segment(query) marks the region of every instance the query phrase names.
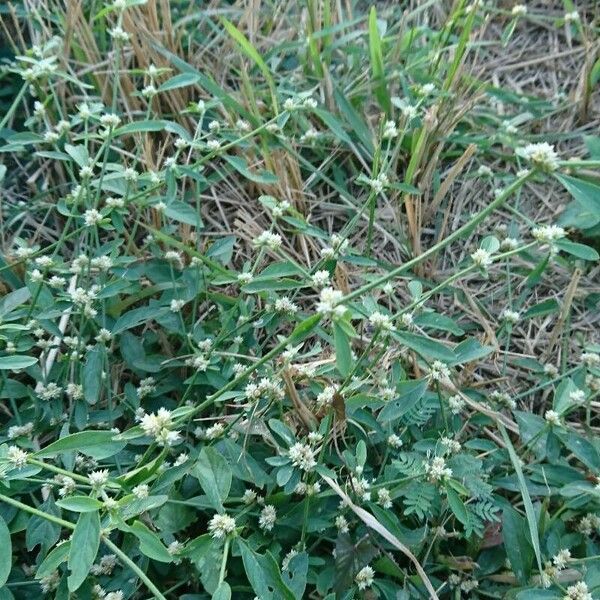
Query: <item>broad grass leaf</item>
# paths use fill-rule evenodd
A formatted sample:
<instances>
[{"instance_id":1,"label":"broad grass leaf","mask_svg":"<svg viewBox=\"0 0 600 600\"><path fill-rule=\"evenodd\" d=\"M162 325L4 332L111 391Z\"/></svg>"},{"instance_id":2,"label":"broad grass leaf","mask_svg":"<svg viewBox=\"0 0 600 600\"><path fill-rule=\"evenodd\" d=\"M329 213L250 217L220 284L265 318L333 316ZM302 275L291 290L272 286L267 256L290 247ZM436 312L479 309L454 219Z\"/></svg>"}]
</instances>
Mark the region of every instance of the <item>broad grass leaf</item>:
<instances>
[{"instance_id":1,"label":"broad grass leaf","mask_svg":"<svg viewBox=\"0 0 600 600\"><path fill-rule=\"evenodd\" d=\"M77 522L72 538L68 561L68 565L70 572L68 579L68 588L70 592L74 592L80 587L87 577L96 557L99 548L100 540L100 520L98 512L87 512L81 514Z\"/></svg>"},{"instance_id":2,"label":"broad grass leaf","mask_svg":"<svg viewBox=\"0 0 600 600\"><path fill-rule=\"evenodd\" d=\"M88 404L93 405L99 400L102 386L104 365L106 353L104 346L97 345L87 353L87 359L85 365L83 366L82 381L84 398Z\"/></svg>"},{"instance_id":3,"label":"broad grass leaf","mask_svg":"<svg viewBox=\"0 0 600 600\"><path fill-rule=\"evenodd\" d=\"M353 363L349 337L343 328L336 322L333 323L334 335L334 339L336 358L336 365L338 370L343 376L347 376L351 371Z\"/></svg>"},{"instance_id":4,"label":"broad grass leaf","mask_svg":"<svg viewBox=\"0 0 600 600\"><path fill-rule=\"evenodd\" d=\"M6 523L2 517L0 517L0 546L1 550L0 555L0 588L5 584L12 569L12 545L10 532Z\"/></svg>"},{"instance_id":5,"label":"broad grass leaf","mask_svg":"<svg viewBox=\"0 0 600 600\"><path fill-rule=\"evenodd\" d=\"M31 296L30 290L25 286L7 294L0 300L0 318L4 318L14 310L29 300Z\"/></svg>"},{"instance_id":6,"label":"broad grass leaf","mask_svg":"<svg viewBox=\"0 0 600 600\"><path fill-rule=\"evenodd\" d=\"M199 80L199 78L196 74L192 73L182 73L172 77L159 86L158 90L159 94L161 92L169 91L197 84Z\"/></svg>"},{"instance_id":7,"label":"broad grass leaf","mask_svg":"<svg viewBox=\"0 0 600 600\"><path fill-rule=\"evenodd\" d=\"M223 501L228 497L231 486L232 478L232 474L231 469L225 458L211 447L204 447L201 452L196 463L192 469L192 473L198 480L209 500L215 509L221 512L224 510Z\"/></svg>"},{"instance_id":8,"label":"broad grass leaf","mask_svg":"<svg viewBox=\"0 0 600 600\"><path fill-rule=\"evenodd\" d=\"M412 409L419 401L425 393L428 383L426 379L403 381L398 384L396 392L397 396L393 399L387 402L378 415L378 421L385 423L399 418Z\"/></svg>"},{"instance_id":9,"label":"broad grass leaf","mask_svg":"<svg viewBox=\"0 0 600 600\"><path fill-rule=\"evenodd\" d=\"M41 579L50 575L57 570L58 566L67 560L69 555L71 544L70 540L58 545L48 553L37 569L35 575L36 579Z\"/></svg>"},{"instance_id":10,"label":"broad grass leaf","mask_svg":"<svg viewBox=\"0 0 600 600\"><path fill-rule=\"evenodd\" d=\"M212 596L212 600L231 600L231 589L229 585L226 581L222 581L218 586Z\"/></svg>"},{"instance_id":11,"label":"broad grass leaf","mask_svg":"<svg viewBox=\"0 0 600 600\"><path fill-rule=\"evenodd\" d=\"M6 356L0 356L0 370L13 370L15 371L24 369L33 365L37 363L37 358L31 356L21 355L8 355Z\"/></svg>"},{"instance_id":12,"label":"broad grass leaf","mask_svg":"<svg viewBox=\"0 0 600 600\"><path fill-rule=\"evenodd\" d=\"M102 508L103 504L97 499L87 496L70 496L56 501L56 505L66 510L80 513L97 511Z\"/></svg>"},{"instance_id":13,"label":"broad grass leaf","mask_svg":"<svg viewBox=\"0 0 600 600\"><path fill-rule=\"evenodd\" d=\"M48 458L63 453L73 451L77 451L98 460L104 459L114 455L121 451L125 447L126 442L112 440L116 435L114 432L103 430L97 431L86 431L70 434L50 444L35 454L36 458Z\"/></svg>"},{"instance_id":14,"label":"broad grass leaf","mask_svg":"<svg viewBox=\"0 0 600 600\"><path fill-rule=\"evenodd\" d=\"M257 596L263 600L296 600L296 596L285 583L280 572L276 561L268 552L264 555L257 553L250 547L246 541L238 538L238 546L240 550L246 574L251 585Z\"/></svg>"},{"instance_id":15,"label":"broad grass leaf","mask_svg":"<svg viewBox=\"0 0 600 600\"><path fill-rule=\"evenodd\" d=\"M131 533L140 541L140 551L146 556L154 560L165 563L171 563L173 558L169 553L167 549L158 536L153 532L144 524L140 521L135 521L132 526L126 530Z\"/></svg>"},{"instance_id":16,"label":"broad grass leaf","mask_svg":"<svg viewBox=\"0 0 600 600\"><path fill-rule=\"evenodd\" d=\"M394 336L411 349L424 358L431 360L439 360L447 363L451 363L457 359L453 351L443 344L437 341L424 336L408 332L394 332Z\"/></svg>"},{"instance_id":17,"label":"broad grass leaf","mask_svg":"<svg viewBox=\"0 0 600 600\"><path fill-rule=\"evenodd\" d=\"M512 569L518 581L523 585L527 583L531 574L534 558L534 553L529 539L527 535L527 528L525 519L519 515L517 511L508 505L503 507L502 520L502 534L504 547Z\"/></svg>"}]
</instances>

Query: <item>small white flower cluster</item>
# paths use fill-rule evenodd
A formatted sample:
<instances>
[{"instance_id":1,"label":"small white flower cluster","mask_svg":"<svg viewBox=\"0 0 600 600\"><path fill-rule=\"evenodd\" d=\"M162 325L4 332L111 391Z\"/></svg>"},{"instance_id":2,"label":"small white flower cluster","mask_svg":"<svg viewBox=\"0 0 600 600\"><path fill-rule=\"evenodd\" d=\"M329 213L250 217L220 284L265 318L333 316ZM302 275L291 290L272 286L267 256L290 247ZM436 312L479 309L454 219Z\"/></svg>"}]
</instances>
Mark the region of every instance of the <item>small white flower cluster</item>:
<instances>
[{"instance_id":1,"label":"small white flower cluster","mask_svg":"<svg viewBox=\"0 0 600 600\"><path fill-rule=\"evenodd\" d=\"M307 484L303 482L299 482L294 489L294 493L304 496L309 496L309 497L313 496L317 494L321 491L321 486L319 482L316 482L312 484Z\"/></svg>"},{"instance_id":2,"label":"small white flower cluster","mask_svg":"<svg viewBox=\"0 0 600 600\"><path fill-rule=\"evenodd\" d=\"M452 476L452 468L447 467L445 459L442 457L435 457L430 461L424 463L425 472L428 476L430 481L435 482Z\"/></svg>"},{"instance_id":3,"label":"small white flower cluster","mask_svg":"<svg viewBox=\"0 0 600 600\"><path fill-rule=\"evenodd\" d=\"M566 595L563 596L563 600L593 600L593 596L589 591L587 584L584 582L579 582L575 584L570 586L566 590Z\"/></svg>"},{"instance_id":4,"label":"small white flower cluster","mask_svg":"<svg viewBox=\"0 0 600 600\"><path fill-rule=\"evenodd\" d=\"M394 121L386 121L384 125L383 131L382 135L383 139L391 139L396 138L399 134L398 129Z\"/></svg>"},{"instance_id":5,"label":"small white flower cluster","mask_svg":"<svg viewBox=\"0 0 600 600\"><path fill-rule=\"evenodd\" d=\"M585 352L581 354L581 361L589 368L600 367L600 354L592 352Z\"/></svg>"},{"instance_id":6,"label":"small white flower cluster","mask_svg":"<svg viewBox=\"0 0 600 600\"><path fill-rule=\"evenodd\" d=\"M392 504L392 499L390 493L388 489L384 487L377 490L377 503L383 507L384 509L388 509L392 507L393 503Z\"/></svg>"},{"instance_id":7,"label":"small white flower cluster","mask_svg":"<svg viewBox=\"0 0 600 600\"><path fill-rule=\"evenodd\" d=\"M444 454L451 454L458 453L461 449L461 444L457 441L451 438L447 437L442 437L440 440L441 446L442 444L444 450Z\"/></svg>"},{"instance_id":8,"label":"small white flower cluster","mask_svg":"<svg viewBox=\"0 0 600 600\"><path fill-rule=\"evenodd\" d=\"M466 404L464 400L461 396L457 394L452 396L448 398L448 404L452 414L459 414L464 408Z\"/></svg>"},{"instance_id":9,"label":"small white flower cluster","mask_svg":"<svg viewBox=\"0 0 600 600\"><path fill-rule=\"evenodd\" d=\"M516 402L508 393L495 390L490 395L490 399L495 402L512 410L516 409Z\"/></svg>"},{"instance_id":10,"label":"small white flower cluster","mask_svg":"<svg viewBox=\"0 0 600 600\"><path fill-rule=\"evenodd\" d=\"M13 468L20 469L26 466L28 457L28 453L20 448L16 446L10 446L7 451L6 457L9 462Z\"/></svg>"},{"instance_id":11,"label":"small white flower cluster","mask_svg":"<svg viewBox=\"0 0 600 600\"><path fill-rule=\"evenodd\" d=\"M558 240L565 237L566 233L563 228L555 225L545 225L532 229L532 235L534 239L541 243L549 244L551 245Z\"/></svg>"},{"instance_id":12,"label":"small white flower cluster","mask_svg":"<svg viewBox=\"0 0 600 600\"><path fill-rule=\"evenodd\" d=\"M493 261L492 254L488 251L482 248L480 248L470 255L472 260L474 264L481 268L485 270L491 265Z\"/></svg>"},{"instance_id":13,"label":"small white flower cluster","mask_svg":"<svg viewBox=\"0 0 600 600\"><path fill-rule=\"evenodd\" d=\"M277 515L275 507L272 505L266 505L261 511L259 518L259 527L267 531L271 531L273 528L276 521Z\"/></svg>"},{"instance_id":14,"label":"small white flower cluster","mask_svg":"<svg viewBox=\"0 0 600 600\"><path fill-rule=\"evenodd\" d=\"M180 439L180 432L172 430L173 422L171 411L161 407L156 413L146 414L142 417L140 425L145 434L154 438L162 446L170 446L176 444Z\"/></svg>"},{"instance_id":15,"label":"small white flower cluster","mask_svg":"<svg viewBox=\"0 0 600 600\"><path fill-rule=\"evenodd\" d=\"M397 434L393 433L388 436L387 440L387 444L392 448L397 449L401 447L402 447L403 443L402 439Z\"/></svg>"},{"instance_id":16,"label":"small white flower cluster","mask_svg":"<svg viewBox=\"0 0 600 600\"><path fill-rule=\"evenodd\" d=\"M348 533L349 531L349 525L347 519L342 515L338 515L335 520L335 525L336 527L340 533Z\"/></svg>"},{"instance_id":17,"label":"small white flower cluster","mask_svg":"<svg viewBox=\"0 0 600 600\"><path fill-rule=\"evenodd\" d=\"M7 437L12 440L23 436L30 436L33 430L34 425L31 421L22 425L15 425L8 428Z\"/></svg>"},{"instance_id":18,"label":"small white flower cluster","mask_svg":"<svg viewBox=\"0 0 600 600\"><path fill-rule=\"evenodd\" d=\"M255 246L260 247L266 247L272 250L276 250L280 248L282 244L282 239L280 235L273 233L269 231L263 231L253 242Z\"/></svg>"},{"instance_id":19,"label":"small white flower cluster","mask_svg":"<svg viewBox=\"0 0 600 600\"><path fill-rule=\"evenodd\" d=\"M577 530L584 535L590 536L596 531L600 529L600 516L595 514L589 513L581 518L577 526Z\"/></svg>"},{"instance_id":20,"label":"small white flower cluster","mask_svg":"<svg viewBox=\"0 0 600 600\"><path fill-rule=\"evenodd\" d=\"M301 108L309 109L313 109L317 107L317 102L314 98L310 97L302 98L296 97L294 98L288 98L284 101L283 105L283 109L290 112Z\"/></svg>"},{"instance_id":21,"label":"small white flower cluster","mask_svg":"<svg viewBox=\"0 0 600 600\"><path fill-rule=\"evenodd\" d=\"M577 10L575 10L564 14L564 19L566 23L570 23L577 22L580 20L580 16Z\"/></svg>"},{"instance_id":22,"label":"small white flower cluster","mask_svg":"<svg viewBox=\"0 0 600 600\"><path fill-rule=\"evenodd\" d=\"M365 477L352 476L351 481L351 487L355 494L359 497L365 502L371 501L371 484ZM362 473L362 468L356 467L357 474Z\"/></svg>"},{"instance_id":23,"label":"small white flower cluster","mask_svg":"<svg viewBox=\"0 0 600 600\"><path fill-rule=\"evenodd\" d=\"M558 167L558 156L553 146L545 142L533 143L517 149L516 153L531 163L536 167L545 171L555 171Z\"/></svg>"},{"instance_id":24,"label":"small white flower cluster","mask_svg":"<svg viewBox=\"0 0 600 600\"><path fill-rule=\"evenodd\" d=\"M116 555L112 554L107 554L102 557L99 562L92 565L90 571L92 574L97 576L102 575L111 575L113 571L117 564L117 560Z\"/></svg>"},{"instance_id":25,"label":"small white flower cluster","mask_svg":"<svg viewBox=\"0 0 600 600\"><path fill-rule=\"evenodd\" d=\"M332 404L334 396L337 390L336 386L327 386L316 396L316 405L319 410L323 409L323 408Z\"/></svg>"},{"instance_id":26,"label":"small white flower cluster","mask_svg":"<svg viewBox=\"0 0 600 600\"><path fill-rule=\"evenodd\" d=\"M512 7L511 14L514 16L523 16L527 14L527 6L523 4L518 4Z\"/></svg>"},{"instance_id":27,"label":"small white flower cluster","mask_svg":"<svg viewBox=\"0 0 600 600\"><path fill-rule=\"evenodd\" d=\"M283 296L276 299L274 305L275 311L281 313L294 314L298 312L299 308L288 296Z\"/></svg>"},{"instance_id":28,"label":"small white flower cluster","mask_svg":"<svg viewBox=\"0 0 600 600\"><path fill-rule=\"evenodd\" d=\"M518 323L520 318L520 312L512 310L507 308L508 309L504 309L501 315L502 320L509 324L514 325Z\"/></svg>"},{"instance_id":29,"label":"small white flower cluster","mask_svg":"<svg viewBox=\"0 0 600 600\"><path fill-rule=\"evenodd\" d=\"M223 539L235 531L236 524L234 518L226 514L215 514L208 523L208 530L212 537L216 539Z\"/></svg>"},{"instance_id":30,"label":"small white flower cluster","mask_svg":"<svg viewBox=\"0 0 600 600\"><path fill-rule=\"evenodd\" d=\"M371 188L374 193L378 194L382 193L385 188L389 186L389 178L385 173L381 172L374 178L370 178L367 180Z\"/></svg>"},{"instance_id":31,"label":"small white flower cluster","mask_svg":"<svg viewBox=\"0 0 600 600\"><path fill-rule=\"evenodd\" d=\"M41 399L47 401L53 400L58 398L62 395L63 389L54 382L51 382L45 385L41 385L38 390L38 394Z\"/></svg>"},{"instance_id":32,"label":"small white flower cluster","mask_svg":"<svg viewBox=\"0 0 600 600\"><path fill-rule=\"evenodd\" d=\"M433 381L439 382L444 380L450 378L451 373L449 367L444 363L436 359L429 368L429 378Z\"/></svg>"},{"instance_id":33,"label":"small white flower cluster","mask_svg":"<svg viewBox=\"0 0 600 600\"><path fill-rule=\"evenodd\" d=\"M359 590L364 590L372 586L374 579L375 572L374 572L373 568L367 565L358 572L355 577L355 581Z\"/></svg>"},{"instance_id":34,"label":"small white flower cluster","mask_svg":"<svg viewBox=\"0 0 600 600\"><path fill-rule=\"evenodd\" d=\"M148 377L141 380L137 389L138 398L142 399L154 392L156 388L155 381L153 377Z\"/></svg>"},{"instance_id":35,"label":"small white flower cluster","mask_svg":"<svg viewBox=\"0 0 600 600\"><path fill-rule=\"evenodd\" d=\"M493 172L491 168L489 166L485 165L481 165L478 169L477 174L482 177L491 177L493 176Z\"/></svg>"},{"instance_id":36,"label":"small white flower cluster","mask_svg":"<svg viewBox=\"0 0 600 600\"><path fill-rule=\"evenodd\" d=\"M319 302L317 304L316 309L318 313L328 317L339 317L343 316L347 309L340 303L344 297L342 292L331 287L326 287L321 290Z\"/></svg>"},{"instance_id":37,"label":"small white flower cluster","mask_svg":"<svg viewBox=\"0 0 600 600\"><path fill-rule=\"evenodd\" d=\"M556 426L560 426L561 424L561 417L559 413L557 411L553 410L547 410L544 415L545 420L551 425Z\"/></svg>"},{"instance_id":38,"label":"small white flower cluster","mask_svg":"<svg viewBox=\"0 0 600 600\"><path fill-rule=\"evenodd\" d=\"M307 472L312 471L317 464L314 449L309 445L298 442L289 447L288 455L293 465Z\"/></svg>"},{"instance_id":39,"label":"small white flower cluster","mask_svg":"<svg viewBox=\"0 0 600 600\"><path fill-rule=\"evenodd\" d=\"M94 489L99 489L103 487L108 481L109 477L109 472L106 468L102 470L93 471L88 474L88 478L89 482Z\"/></svg>"},{"instance_id":40,"label":"small white flower cluster","mask_svg":"<svg viewBox=\"0 0 600 600\"><path fill-rule=\"evenodd\" d=\"M349 241L340 235L335 233L330 236L330 246L323 248L320 253L323 259L332 259L343 254L347 251L349 245Z\"/></svg>"},{"instance_id":41,"label":"small white flower cluster","mask_svg":"<svg viewBox=\"0 0 600 600\"><path fill-rule=\"evenodd\" d=\"M388 332L395 331L396 329L391 318L387 315L384 314L379 311L375 311L368 318L369 322L375 329L379 329L384 332Z\"/></svg>"},{"instance_id":42,"label":"small white flower cluster","mask_svg":"<svg viewBox=\"0 0 600 600\"><path fill-rule=\"evenodd\" d=\"M270 399L281 400L285 397L285 392L283 387L279 381L273 381L266 378L261 378L257 383L251 382L246 385L244 391L244 395L247 400L253 402L265 397Z\"/></svg>"},{"instance_id":43,"label":"small white flower cluster","mask_svg":"<svg viewBox=\"0 0 600 600\"><path fill-rule=\"evenodd\" d=\"M330 275L328 271L324 270L318 270L313 274L311 278L313 285L320 288L325 286L329 283L330 279Z\"/></svg>"}]
</instances>

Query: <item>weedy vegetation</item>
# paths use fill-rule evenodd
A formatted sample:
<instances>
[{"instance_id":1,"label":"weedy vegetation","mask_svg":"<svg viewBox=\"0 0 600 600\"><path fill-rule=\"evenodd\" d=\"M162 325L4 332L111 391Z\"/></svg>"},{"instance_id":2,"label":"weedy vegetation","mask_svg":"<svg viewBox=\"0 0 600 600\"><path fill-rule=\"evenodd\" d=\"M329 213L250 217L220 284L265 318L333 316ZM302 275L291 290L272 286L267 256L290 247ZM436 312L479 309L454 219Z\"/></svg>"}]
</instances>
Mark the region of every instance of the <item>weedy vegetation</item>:
<instances>
[{"instance_id":1,"label":"weedy vegetation","mask_svg":"<svg viewBox=\"0 0 600 600\"><path fill-rule=\"evenodd\" d=\"M554 0L527 3L446 1L339 1L15 0L0 5L2 57L0 104L0 599L198 600L427 599L591 600L600 598L600 289L599 285L600 205L598 3Z\"/></svg>"}]
</instances>

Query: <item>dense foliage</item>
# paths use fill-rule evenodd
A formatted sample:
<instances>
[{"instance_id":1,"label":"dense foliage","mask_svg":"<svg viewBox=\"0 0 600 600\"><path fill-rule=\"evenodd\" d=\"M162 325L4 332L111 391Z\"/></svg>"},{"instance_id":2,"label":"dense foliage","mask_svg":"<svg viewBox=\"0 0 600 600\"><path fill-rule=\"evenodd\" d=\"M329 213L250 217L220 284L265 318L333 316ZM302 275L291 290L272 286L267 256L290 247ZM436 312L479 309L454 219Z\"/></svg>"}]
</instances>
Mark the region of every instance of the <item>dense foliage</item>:
<instances>
[{"instance_id":1,"label":"dense foliage","mask_svg":"<svg viewBox=\"0 0 600 600\"><path fill-rule=\"evenodd\" d=\"M541 22L579 47L591 48L596 29L569 1L550 14L520 5L504 8L463 1L370 7L348 3L247 3L117 0L15 6L2 12L8 58L1 82L12 91L0 116L3 252L0 261L0 600L40 597L118 600L136 598L301 600L307 598L587 600L600 597L600 463L599 424L600 346L597 329L600 137L537 133L542 124L576 108L564 95L551 99L509 89L477 72L487 45L509 47L516 32ZM580 93L589 113L599 69L590 60ZM486 38L490 21L501 25L499 38Z\"/></svg>"}]
</instances>

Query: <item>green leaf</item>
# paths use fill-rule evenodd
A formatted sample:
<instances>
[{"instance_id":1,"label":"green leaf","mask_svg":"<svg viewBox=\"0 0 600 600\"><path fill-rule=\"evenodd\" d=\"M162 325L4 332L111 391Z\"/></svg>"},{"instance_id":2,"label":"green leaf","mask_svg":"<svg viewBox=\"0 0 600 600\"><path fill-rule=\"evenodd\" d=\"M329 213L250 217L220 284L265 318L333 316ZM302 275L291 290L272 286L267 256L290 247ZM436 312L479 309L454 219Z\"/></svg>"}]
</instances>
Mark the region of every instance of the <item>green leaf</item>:
<instances>
[{"instance_id":1,"label":"green leaf","mask_svg":"<svg viewBox=\"0 0 600 600\"><path fill-rule=\"evenodd\" d=\"M271 184L277 183L279 181L278 177L271 172L266 170L261 170L255 171L249 169L247 161L242 157L227 155L223 154L222 158L228 162L235 170L248 180L258 183Z\"/></svg>"},{"instance_id":2,"label":"green leaf","mask_svg":"<svg viewBox=\"0 0 600 600\"><path fill-rule=\"evenodd\" d=\"M532 306L523 314L523 318L531 318L543 316L557 312L561 309L558 303L555 299L551 298L551 299L546 300Z\"/></svg>"},{"instance_id":3,"label":"green leaf","mask_svg":"<svg viewBox=\"0 0 600 600\"><path fill-rule=\"evenodd\" d=\"M275 91L275 84L269 68L259 53L239 29L232 23L223 17L222 22L227 32L235 41L246 56L255 63L260 70L268 84L270 89L274 109L277 114L278 108Z\"/></svg>"},{"instance_id":4,"label":"green leaf","mask_svg":"<svg viewBox=\"0 0 600 600\"><path fill-rule=\"evenodd\" d=\"M145 306L127 312L118 318L112 329L112 333L115 335L144 323L150 322L152 320L162 316L167 313L167 308L159 309L155 307Z\"/></svg>"},{"instance_id":5,"label":"green leaf","mask_svg":"<svg viewBox=\"0 0 600 600\"><path fill-rule=\"evenodd\" d=\"M220 512L224 511L223 502L228 496L231 487L232 477L232 471L224 457L209 446L202 449L197 462L192 469L192 473L199 481L212 506Z\"/></svg>"},{"instance_id":6,"label":"green leaf","mask_svg":"<svg viewBox=\"0 0 600 600\"><path fill-rule=\"evenodd\" d=\"M10 532L3 518L0 515L0 546L1 550L0 555L0 588L5 584L12 569L12 546Z\"/></svg>"},{"instance_id":7,"label":"green leaf","mask_svg":"<svg viewBox=\"0 0 600 600\"><path fill-rule=\"evenodd\" d=\"M450 364L456 360L456 356L451 350L441 343L417 334L406 332L394 332L394 336L411 349L424 358L431 360L439 360Z\"/></svg>"},{"instance_id":8,"label":"green leaf","mask_svg":"<svg viewBox=\"0 0 600 600\"><path fill-rule=\"evenodd\" d=\"M372 5L369 15L369 47L372 77L375 82L375 94L382 109L389 115L391 108L390 97L387 88L385 76L381 37L378 28L376 8Z\"/></svg>"},{"instance_id":9,"label":"green leaf","mask_svg":"<svg viewBox=\"0 0 600 600\"><path fill-rule=\"evenodd\" d=\"M56 501L56 505L66 510L83 513L84 512L91 512L99 510L104 505L98 500L88 496L69 496L67 497Z\"/></svg>"},{"instance_id":10,"label":"green leaf","mask_svg":"<svg viewBox=\"0 0 600 600\"><path fill-rule=\"evenodd\" d=\"M77 451L99 460L115 455L125 447L126 443L122 441L112 441L116 434L114 432L102 430L103 431L86 431L70 434L50 444L35 454L36 458L44 458L51 457L66 452L73 451Z\"/></svg>"},{"instance_id":11,"label":"green leaf","mask_svg":"<svg viewBox=\"0 0 600 600\"><path fill-rule=\"evenodd\" d=\"M445 487L447 495L448 503L452 511L457 518L463 525L467 525L469 523L469 519L468 512L464 504L455 490L449 486Z\"/></svg>"},{"instance_id":12,"label":"green leaf","mask_svg":"<svg viewBox=\"0 0 600 600\"><path fill-rule=\"evenodd\" d=\"M199 80L199 78L196 74L192 73L182 73L172 77L159 86L158 92L162 92L169 91L192 85L197 84Z\"/></svg>"},{"instance_id":13,"label":"green leaf","mask_svg":"<svg viewBox=\"0 0 600 600\"><path fill-rule=\"evenodd\" d=\"M27 287L23 287L5 295L0 301L0 319L2 319L9 314L16 308L28 301L31 296L31 293Z\"/></svg>"},{"instance_id":14,"label":"green leaf","mask_svg":"<svg viewBox=\"0 0 600 600\"><path fill-rule=\"evenodd\" d=\"M167 549L156 534L151 531L147 526L140 521L135 521L133 525L128 530L140 541L140 551L146 556L154 560L165 563L171 563L173 558L169 553Z\"/></svg>"},{"instance_id":15,"label":"green leaf","mask_svg":"<svg viewBox=\"0 0 600 600\"><path fill-rule=\"evenodd\" d=\"M530 542L526 534L526 530L525 519L520 516L518 512L508 505L503 508L502 519L502 530L503 542L507 556L510 561L511 567L520 584L526 584L531 574L534 556Z\"/></svg>"},{"instance_id":16,"label":"green leaf","mask_svg":"<svg viewBox=\"0 0 600 600\"><path fill-rule=\"evenodd\" d=\"M564 434L559 434L559 437L564 446L574 454L577 458L579 460L594 472L600 472L600 454L596 448L591 442L575 433L571 432Z\"/></svg>"},{"instance_id":17,"label":"green leaf","mask_svg":"<svg viewBox=\"0 0 600 600\"><path fill-rule=\"evenodd\" d=\"M68 579L68 588L70 592L75 592L82 584L88 575L91 568L94 563L100 545L100 520L98 512L87 512L81 514L77 522L72 538L68 561L68 565L70 572Z\"/></svg>"},{"instance_id":18,"label":"green leaf","mask_svg":"<svg viewBox=\"0 0 600 600\"><path fill-rule=\"evenodd\" d=\"M74 146L69 144L65 144L65 150L71 157L79 167L89 166L90 160L89 154L85 146L81 145Z\"/></svg>"},{"instance_id":19,"label":"green leaf","mask_svg":"<svg viewBox=\"0 0 600 600\"><path fill-rule=\"evenodd\" d=\"M301 552L292 557L286 570L282 572L282 578L287 586L292 592L297 600L303 600L307 582L308 566L309 558L307 552Z\"/></svg>"},{"instance_id":20,"label":"green leaf","mask_svg":"<svg viewBox=\"0 0 600 600\"><path fill-rule=\"evenodd\" d=\"M491 346L483 346L476 338L467 338L457 345L454 349L454 353L456 357L450 364L462 364L480 359L491 354L495 349Z\"/></svg>"},{"instance_id":21,"label":"green leaf","mask_svg":"<svg viewBox=\"0 0 600 600\"><path fill-rule=\"evenodd\" d=\"M336 365L338 370L343 376L347 376L351 371L353 362L351 352L349 337L339 323L335 322L333 323L334 333L334 339L336 358Z\"/></svg>"},{"instance_id":22,"label":"green leaf","mask_svg":"<svg viewBox=\"0 0 600 600\"><path fill-rule=\"evenodd\" d=\"M41 579L50 575L57 570L58 566L67 560L70 551L71 543L69 540L56 546L45 558L37 569L35 575L36 579Z\"/></svg>"},{"instance_id":23,"label":"green leaf","mask_svg":"<svg viewBox=\"0 0 600 600\"><path fill-rule=\"evenodd\" d=\"M223 581L219 585L215 591L212 596L212 600L231 600L231 588L227 582Z\"/></svg>"},{"instance_id":24,"label":"green leaf","mask_svg":"<svg viewBox=\"0 0 600 600\"><path fill-rule=\"evenodd\" d=\"M421 380L402 381L397 386L397 397L387 403L380 412L377 418L379 421L384 423L398 419L412 409L424 395L427 389L427 379L419 379Z\"/></svg>"},{"instance_id":25,"label":"green leaf","mask_svg":"<svg viewBox=\"0 0 600 600\"><path fill-rule=\"evenodd\" d=\"M105 350L103 346L97 345L87 353L87 359L83 368L82 381L84 398L90 405L94 405L100 398L102 384L102 380L105 358Z\"/></svg>"},{"instance_id":26,"label":"green leaf","mask_svg":"<svg viewBox=\"0 0 600 600\"><path fill-rule=\"evenodd\" d=\"M167 205L167 206L163 213L170 218L180 222L188 224L198 228L202 226L202 221L199 213L195 207L190 204L178 201L174 201Z\"/></svg>"},{"instance_id":27,"label":"green leaf","mask_svg":"<svg viewBox=\"0 0 600 600\"><path fill-rule=\"evenodd\" d=\"M117 137L128 134L134 133L151 132L162 131L165 127L165 122L161 120L144 120L140 121L136 121L128 123L125 125L114 130L113 135Z\"/></svg>"},{"instance_id":28,"label":"green leaf","mask_svg":"<svg viewBox=\"0 0 600 600\"><path fill-rule=\"evenodd\" d=\"M263 600L296 600L296 597L283 580L277 564L273 557L268 553L262 556L256 552L243 540L238 538L238 543L241 553L246 574L251 585L257 596Z\"/></svg>"},{"instance_id":29,"label":"green leaf","mask_svg":"<svg viewBox=\"0 0 600 600\"><path fill-rule=\"evenodd\" d=\"M29 356L21 355L10 355L6 356L0 356L0 370L18 370L26 368L33 365L33 364L37 363L37 358Z\"/></svg>"},{"instance_id":30,"label":"green leaf","mask_svg":"<svg viewBox=\"0 0 600 600\"><path fill-rule=\"evenodd\" d=\"M600 186L594 184L584 180L565 175L556 174L556 177L576 200L579 209L578 214L578 221L582 229L590 228L600 223Z\"/></svg>"},{"instance_id":31,"label":"green leaf","mask_svg":"<svg viewBox=\"0 0 600 600\"><path fill-rule=\"evenodd\" d=\"M571 242L563 239L555 242L555 245L561 250L578 258L589 261L597 261L600 257L597 251L591 247L583 244Z\"/></svg>"},{"instance_id":32,"label":"green leaf","mask_svg":"<svg viewBox=\"0 0 600 600\"><path fill-rule=\"evenodd\" d=\"M521 462L506 431L505 427L501 423L497 423L508 451L510 458L518 478L519 488L523 499L530 536L531 543L533 547L539 572L542 572L542 561L537 522L533 506L521 466Z\"/></svg>"}]
</instances>

